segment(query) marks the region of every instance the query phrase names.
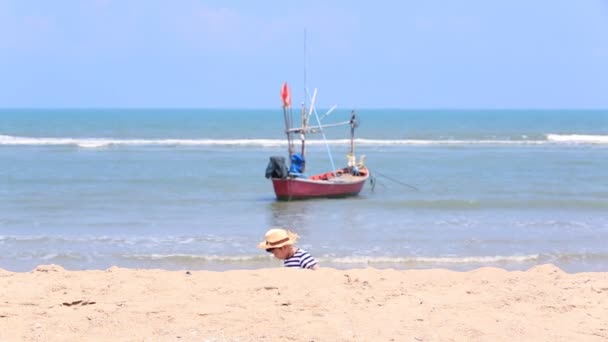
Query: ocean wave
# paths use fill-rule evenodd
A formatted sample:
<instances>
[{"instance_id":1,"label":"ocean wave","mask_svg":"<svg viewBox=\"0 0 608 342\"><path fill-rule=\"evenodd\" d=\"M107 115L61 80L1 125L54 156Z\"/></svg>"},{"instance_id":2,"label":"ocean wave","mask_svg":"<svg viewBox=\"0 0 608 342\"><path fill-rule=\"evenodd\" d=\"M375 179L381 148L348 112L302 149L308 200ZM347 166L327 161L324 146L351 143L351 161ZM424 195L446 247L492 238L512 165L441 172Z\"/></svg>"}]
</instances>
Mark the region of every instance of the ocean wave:
<instances>
[{"instance_id":1,"label":"ocean wave","mask_svg":"<svg viewBox=\"0 0 608 342\"><path fill-rule=\"evenodd\" d=\"M107 138L79 138L25 137L5 135L0 135L0 145L9 146L75 146L81 148L104 148L130 146L175 147L211 147L215 146L240 147L281 147L285 145L285 140L281 139L129 139ZM504 145L509 146L516 145L561 145L565 144L572 145L608 145L608 135L579 135L547 134L545 139L482 139L478 140L472 139L377 139L359 138L354 141L360 146L425 146L440 145L455 146L478 145ZM326 142L331 145L344 145L349 143L349 139L331 139ZM311 145L322 145L326 143L322 140L311 139L306 142Z\"/></svg>"},{"instance_id":2,"label":"ocean wave","mask_svg":"<svg viewBox=\"0 0 608 342\"><path fill-rule=\"evenodd\" d=\"M478 264L509 263L513 262L517 263L538 261L542 256L538 254L532 254L530 255L502 256L465 256L443 257L419 257L413 256L409 257L391 256L362 256L342 257L320 256L316 259L321 263L346 264ZM188 262L194 261L227 263L250 262L261 261L265 262L274 258L269 255L243 255L239 256L186 254L126 254L119 257L129 259L153 261Z\"/></svg>"},{"instance_id":3,"label":"ocean wave","mask_svg":"<svg viewBox=\"0 0 608 342\"><path fill-rule=\"evenodd\" d=\"M570 134L547 134L547 140L551 142L565 143L574 144L608 144L608 135L592 135Z\"/></svg>"},{"instance_id":4,"label":"ocean wave","mask_svg":"<svg viewBox=\"0 0 608 342\"><path fill-rule=\"evenodd\" d=\"M386 257L364 256L360 256L337 258L330 258L323 260L327 262L347 264L479 264L506 263L515 262L517 263L538 261L542 257L538 254L532 254L530 255L500 256L453 256L445 257L441 256L437 257L423 256L401 257Z\"/></svg>"},{"instance_id":5,"label":"ocean wave","mask_svg":"<svg viewBox=\"0 0 608 342\"><path fill-rule=\"evenodd\" d=\"M117 146L164 146L168 147L177 146L257 146L266 147L281 146L285 144L284 140L266 139L122 139L100 138L38 138L24 137L0 135L0 145L23 146L75 146L83 148L99 148Z\"/></svg>"},{"instance_id":6,"label":"ocean wave","mask_svg":"<svg viewBox=\"0 0 608 342\"><path fill-rule=\"evenodd\" d=\"M190 262L194 261L207 262L230 263L261 261L273 260L273 256L268 254L256 255L238 255L234 256L218 255L183 254L176 253L174 254L126 254L120 255L120 258L137 260L142 261L157 261L180 262Z\"/></svg>"},{"instance_id":7,"label":"ocean wave","mask_svg":"<svg viewBox=\"0 0 608 342\"><path fill-rule=\"evenodd\" d=\"M83 253L72 251L48 251L39 250L35 251L20 251L16 252L4 251L4 254L0 256L0 259L7 260L39 260L46 263L49 262L59 263L67 261L85 262L91 260L94 256L87 253Z\"/></svg>"},{"instance_id":8,"label":"ocean wave","mask_svg":"<svg viewBox=\"0 0 608 342\"><path fill-rule=\"evenodd\" d=\"M567 254L549 257L538 254L528 255L496 256L378 256L369 255L365 256L351 256L341 257L321 255L316 258L320 263L343 264L401 264L405 265L412 264L480 264L533 262L542 259L560 259L571 260L593 258L597 258L598 256L584 254L580 255ZM205 262L218 263L236 263L267 262L274 259L272 255L268 254L242 255L193 254L185 253L152 253L148 254L136 253L125 253L106 255L96 253L94 257L98 258L109 257L129 260L180 263ZM86 252L66 251L21 251L14 255L4 255L3 258L31 259L36 258L43 260L67 259L82 260L89 259L93 256Z\"/></svg>"},{"instance_id":9,"label":"ocean wave","mask_svg":"<svg viewBox=\"0 0 608 342\"><path fill-rule=\"evenodd\" d=\"M12 235L0 235L0 244L30 244L34 243L51 244L86 244L95 243L113 245L171 245L175 244L184 245L199 243L213 243L228 244L234 242L222 237L210 235L208 236L177 236L155 237L139 237L117 236L68 236L46 235L26 235L22 236Z\"/></svg>"},{"instance_id":10,"label":"ocean wave","mask_svg":"<svg viewBox=\"0 0 608 342\"><path fill-rule=\"evenodd\" d=\"M368 205L386 209L393 209L408 208L409 210L416 209L441 210L467 210L496 209L506 209L529 210L560 208L563 210L577 210L604 211L608 210L608 202L598 194L596 198L588 197L583 199L577 198L573 198L574 194L567 194L560 198L540 198L526 199L514 198L494 199L490 198L468 199L411 199L377 201ZM382 177L377 182L383 182Z\"/></svg>"},{"instance_id":11,"label":"ocean wave","mask_svg":"<svg viewBox=\"0 0 608 342\"><path fill-rule=\"evenodd\" d=\"M66 251L30 251L10 252L0 255L0 262L7 263L26 262L30 265L51 263L78 268L99 269L104 269L113 265L142 268L193 269L224 270L248 268L261 268L279 266L281 262L268 254L238 255L197 254L179 253L152 253L148 254L128 253L109 253ZM441 268L459 270L475 267L491 266L509 269L519 269L536 265L550 263L564 267L578 265L578 271L604 269L603 265L608 261L608 254L601 252L564 252L560 253L510 255L420 256L377 256L369 255L347 256L320 255L315 257L321 266L342 269L366 267L405 269L424 268L422 269Z\"/></svg>"}]
</instances>

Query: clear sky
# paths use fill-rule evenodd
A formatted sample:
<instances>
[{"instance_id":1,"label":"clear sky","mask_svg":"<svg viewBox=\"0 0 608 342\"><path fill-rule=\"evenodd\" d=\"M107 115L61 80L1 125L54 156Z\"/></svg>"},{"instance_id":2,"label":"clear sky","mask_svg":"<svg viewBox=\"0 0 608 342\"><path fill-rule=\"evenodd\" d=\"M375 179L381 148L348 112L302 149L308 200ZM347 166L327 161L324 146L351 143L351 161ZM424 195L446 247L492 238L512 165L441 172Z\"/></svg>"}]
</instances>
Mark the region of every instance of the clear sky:
<instances>
[{"instance_id":1,"label":"clear sky","mask_svg":"<svg viewBox=\"0 0 608 342\"><path fill-rule=\"evenodd\" d=\"M294 104L303 100L304 68L306 64L308 89L319 88L319 105L353 108L608 108L608 0L480 0L310 1L96 0L0 0L0 107L93 107L280 108L279 88L285 80L292 85ZM307 55L304 63L304 32L306 28Z\"/></svg>"}]
</instances>

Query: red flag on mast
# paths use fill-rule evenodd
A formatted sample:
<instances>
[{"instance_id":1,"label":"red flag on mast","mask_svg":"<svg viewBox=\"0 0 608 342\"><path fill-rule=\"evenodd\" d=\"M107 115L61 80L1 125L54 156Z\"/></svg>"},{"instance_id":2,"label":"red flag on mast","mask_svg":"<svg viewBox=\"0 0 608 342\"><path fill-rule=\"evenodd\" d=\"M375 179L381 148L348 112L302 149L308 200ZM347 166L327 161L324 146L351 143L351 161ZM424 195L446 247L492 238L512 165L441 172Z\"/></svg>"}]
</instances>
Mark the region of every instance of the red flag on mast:
<instances>
[{"instance_id":1,"label":"red flag on mast","mask_svg":"<svg viewBox=\"0 0 608 342\"><path fill-rule=\"evenodd\" d=\"M283 103L283 105L285 108L290 107L291 103L291 98L289 88L287 82L285 82L282 87L281 90L281 96Z\"/></svg>"}]
</instances>

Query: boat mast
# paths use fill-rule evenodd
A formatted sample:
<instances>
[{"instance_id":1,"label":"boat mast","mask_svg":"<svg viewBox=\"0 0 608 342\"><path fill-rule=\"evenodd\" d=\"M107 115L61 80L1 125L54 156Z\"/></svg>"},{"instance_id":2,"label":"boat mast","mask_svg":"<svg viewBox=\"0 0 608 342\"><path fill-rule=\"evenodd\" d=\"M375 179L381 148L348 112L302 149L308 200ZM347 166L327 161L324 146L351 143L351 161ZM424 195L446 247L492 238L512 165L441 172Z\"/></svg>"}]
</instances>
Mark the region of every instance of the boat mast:
<instances>
[{"instance_id":1,"label":"boat mast","mask_svg":"<svg viewBox=\"0 0 608 342\"><path fill-rule=\"evenodd\" d=\"M285 131L287 136L288 146L288 152L290 160L293 153L293 145L291 136L292 134L290 130L291 129L290 116L288 113L288 109L285 107L283 107L284 118L285 122Z\"/></svg>"},{"instance_id":2,"label":"boat mast","mask_svg":"<svg viewBox=\"0 0 608 342\"><path fill-rule=\"evenodd\" d=\"M283 110L285 126L285 132L287 136L289 158L290 160L293 153L293 148L292 133L293 135L291 120L291 97L289 87L286 81L281 88L281 96L283 104Z\"/></svg>"},{"instance_id":3,"label":"boat mast","mask_svg":"<svg viewBox=\"0 0 608 342\"><path fill-rule=\"evenodd\" d=\"M302 115L302 127L300 132L301 144L301 151L302 159L306 160L305 159L305 140L306 142L305 134L307 129L305 105L306 104L302 104L301 117ZM302 170L303 172L304 170L304 164Z\"/></svg>"},{"instance_id":4,"label":"boat mast","mask_svg":"<svg viewBox=\"0 0 608 342\"><path fill-rule=\"evenodd\" d=\"M350 149L350 153L353 157L354 155L354 133L356 125L355 112L353 109L351 113L351 118L350 122L351 130Z\"/></svg>"},{"instance_id":5,"label":"boat mast","mask_svg":"<svg viewBox=\"0 0 608 342\"><path fill-rule=\"evenodd\" d=\"M304 46L303 44L304 49L303 54L304 66L303 70L304 74L303 77L304 87L303 91L304 91L304 100L305 102L308 97L307 82L307 48L306 44L307 38L307 32L305 28L304 31ZM303 112L305 113L305 108L303 108L304 110Z\"/></svg>"},{"instance_id":6,"label":"boat mast","mask_svg":"<svg viewBox=\"0 0 608 342\"><path fill-rule=\"evenodd\" d=\"M301 143L301 155L303 160L302 169L302 174L305 170L306 164L305 150L306 152L305 143L306 138L305 136L307 128L306 103L308 97L307 90L307 70L306 66L307 62L306 57L306 47L307 33L305 28L304 31L304 49L303 53L304 63L304 101L302 104L301 114L302 118L302 129L300 133Z\"/></svg>"}]
</instances>

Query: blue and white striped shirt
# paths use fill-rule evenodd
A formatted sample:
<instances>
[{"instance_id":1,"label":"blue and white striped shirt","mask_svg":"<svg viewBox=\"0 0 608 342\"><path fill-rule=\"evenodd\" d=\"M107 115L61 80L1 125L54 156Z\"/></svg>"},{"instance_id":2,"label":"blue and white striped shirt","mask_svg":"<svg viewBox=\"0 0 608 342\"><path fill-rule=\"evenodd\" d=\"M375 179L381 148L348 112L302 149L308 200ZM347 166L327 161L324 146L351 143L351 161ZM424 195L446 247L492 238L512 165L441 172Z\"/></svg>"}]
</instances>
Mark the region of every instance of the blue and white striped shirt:
<instances>
[{"instance_id":1,"label":"blue and white striped shirt","mask_svg":"<svg viewBox=\"0 0 608 342\"><path fill-rule=\"evenodd\" d=\"M298 248L293 256L284 260L284 267L297 267L302 268L309 269L316 265L317 265L317 261L306 251Z\"/></svg>"}]
</instances>

